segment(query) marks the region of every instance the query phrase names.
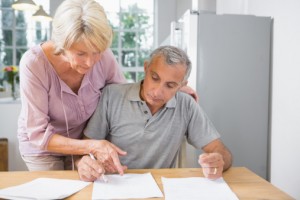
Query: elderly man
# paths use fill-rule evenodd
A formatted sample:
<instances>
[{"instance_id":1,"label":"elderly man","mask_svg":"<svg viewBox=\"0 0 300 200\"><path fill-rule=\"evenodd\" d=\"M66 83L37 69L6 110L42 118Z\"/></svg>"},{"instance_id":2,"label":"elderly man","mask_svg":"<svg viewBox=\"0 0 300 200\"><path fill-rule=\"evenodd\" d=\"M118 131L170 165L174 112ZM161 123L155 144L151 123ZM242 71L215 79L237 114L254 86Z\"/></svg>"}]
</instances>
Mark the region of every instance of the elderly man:
<instances>
[{"instance_id":1,"label":"elderly man","mask_svg":"<svg viewBox=\"0 0 300 200\"><path fill-rule=\"evenodd\" d=\"M191 96L179 91L181 87L186 85L191 69L191 63L185 52L175 47L169 46L162 46L153 51L149 61L145 61L144 65L145 77L143 81L137 83L121 84L113 84L106 87L103 91L103 96L100 101L96 110L84 131L85 137L102 140L110 153L104 151L103 155L97 154L97 160L93 160L88 156L84 156L77 164L79 174L82 180L92 181L101 176L104 171L109 172L118 172L122 174L124 169L129 168L169 168L174 167L179 150L184 137L186 137L188 142L196 148L205 151L199 157L199 163L202 167L204 173L207 178L214 179L221 177L223 172L231 166L232 160L232 155L219 138L220 136L213 125L204 112L197 103ZM112 166L112 163L123 163L118 166Z\"/></svg>"}]
</instances>

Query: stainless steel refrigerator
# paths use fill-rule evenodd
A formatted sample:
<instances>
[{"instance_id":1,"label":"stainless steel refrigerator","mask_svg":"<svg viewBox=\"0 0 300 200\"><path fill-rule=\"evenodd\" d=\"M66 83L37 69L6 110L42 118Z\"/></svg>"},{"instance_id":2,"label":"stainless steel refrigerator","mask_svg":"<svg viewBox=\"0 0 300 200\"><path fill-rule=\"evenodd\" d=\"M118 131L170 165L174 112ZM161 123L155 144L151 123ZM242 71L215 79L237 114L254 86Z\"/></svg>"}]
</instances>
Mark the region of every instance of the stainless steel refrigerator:
<instances>
[{"instance_id":1,"label":"stainless steel refrigerator","mask_svg":"<svg viewBox=\"0 0 300 200\"><path fill-rule=\"evenodd\" d=\"M201 13L188 10L179 21L171 23L171 44L178 46L186 50L192 61L193 69L189 81L191 87L195 88L200 98L199 103L208 115L221 135L221 138L231 151L233 155L233 166L245 166L262 177L268 180L269 140L270 103L271 81L271 59L272 37L272 18L268 17L261 17L246 15L218 15L211 13ZM180 158L180 166L189 167L195 167L199 166L197 162L200 151L195 149L189 145L183 147Z\"/></svg>"}]
</instances>

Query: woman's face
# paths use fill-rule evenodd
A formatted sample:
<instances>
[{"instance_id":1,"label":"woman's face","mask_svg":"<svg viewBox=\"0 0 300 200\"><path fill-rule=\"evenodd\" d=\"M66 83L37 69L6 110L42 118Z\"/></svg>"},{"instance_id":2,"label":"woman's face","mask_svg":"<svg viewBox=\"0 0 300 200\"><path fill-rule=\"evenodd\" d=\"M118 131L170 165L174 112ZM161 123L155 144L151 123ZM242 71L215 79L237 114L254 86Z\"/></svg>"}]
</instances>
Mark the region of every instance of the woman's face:
<instances>
[{"instance_id":1,"label":"woman's face","mask_svg":"<svg viewBox=\"0 0 300 200\"><path fill-rule=\"evenodd\" d=\"M85 74L93 67L96 62L100 60L101 56L101 54L98 50L89 48L84 42L78 42L80 43L75 43L67 50L65 50L65 55L67 59L70 64L71 68L81 74Z\"/></svg>"}]
</instances>

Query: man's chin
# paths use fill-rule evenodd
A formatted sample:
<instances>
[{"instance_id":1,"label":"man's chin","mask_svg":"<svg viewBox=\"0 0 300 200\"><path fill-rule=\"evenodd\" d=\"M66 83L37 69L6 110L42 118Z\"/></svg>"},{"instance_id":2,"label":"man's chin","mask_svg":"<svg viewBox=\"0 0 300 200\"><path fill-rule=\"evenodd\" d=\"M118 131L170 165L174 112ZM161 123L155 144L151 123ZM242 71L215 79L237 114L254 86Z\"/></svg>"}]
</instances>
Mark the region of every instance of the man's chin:
<instances>
[{"instance_id":1,"label":"man's chin","mask_svg":"<svg viewBox=\"0 0 300 200\"><path fill-rule=\"evenodd\" d=\"M161 107L163 105L161 100L152 100L146 103L148 104L148 105L157 107Z\"/></svg>"}]
</instances>

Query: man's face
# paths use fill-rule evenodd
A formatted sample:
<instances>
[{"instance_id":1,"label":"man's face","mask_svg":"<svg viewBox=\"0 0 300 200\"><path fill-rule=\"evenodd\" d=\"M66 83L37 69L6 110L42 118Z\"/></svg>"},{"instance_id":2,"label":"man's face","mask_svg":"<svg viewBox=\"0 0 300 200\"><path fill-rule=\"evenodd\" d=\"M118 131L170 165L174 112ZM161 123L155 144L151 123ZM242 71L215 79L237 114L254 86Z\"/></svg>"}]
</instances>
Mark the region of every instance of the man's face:
<instances>
[{"instance_id":1,"label":"man's face","mask_svg":"<svg viewBox=\"0 0 300 200\"><path fill-rule=\"evenodd\" d=\"M148 67L148 63L144 63L145 76L144 80L140 94L141 98L146 102L151 111L155 112L165 105L164 104L170 100L182 86L186 84L186 81L183 81L186 70L185 66L178 64L172 66L165 63L164 58L157 56Z\"/></svg>"}]
</instances>

